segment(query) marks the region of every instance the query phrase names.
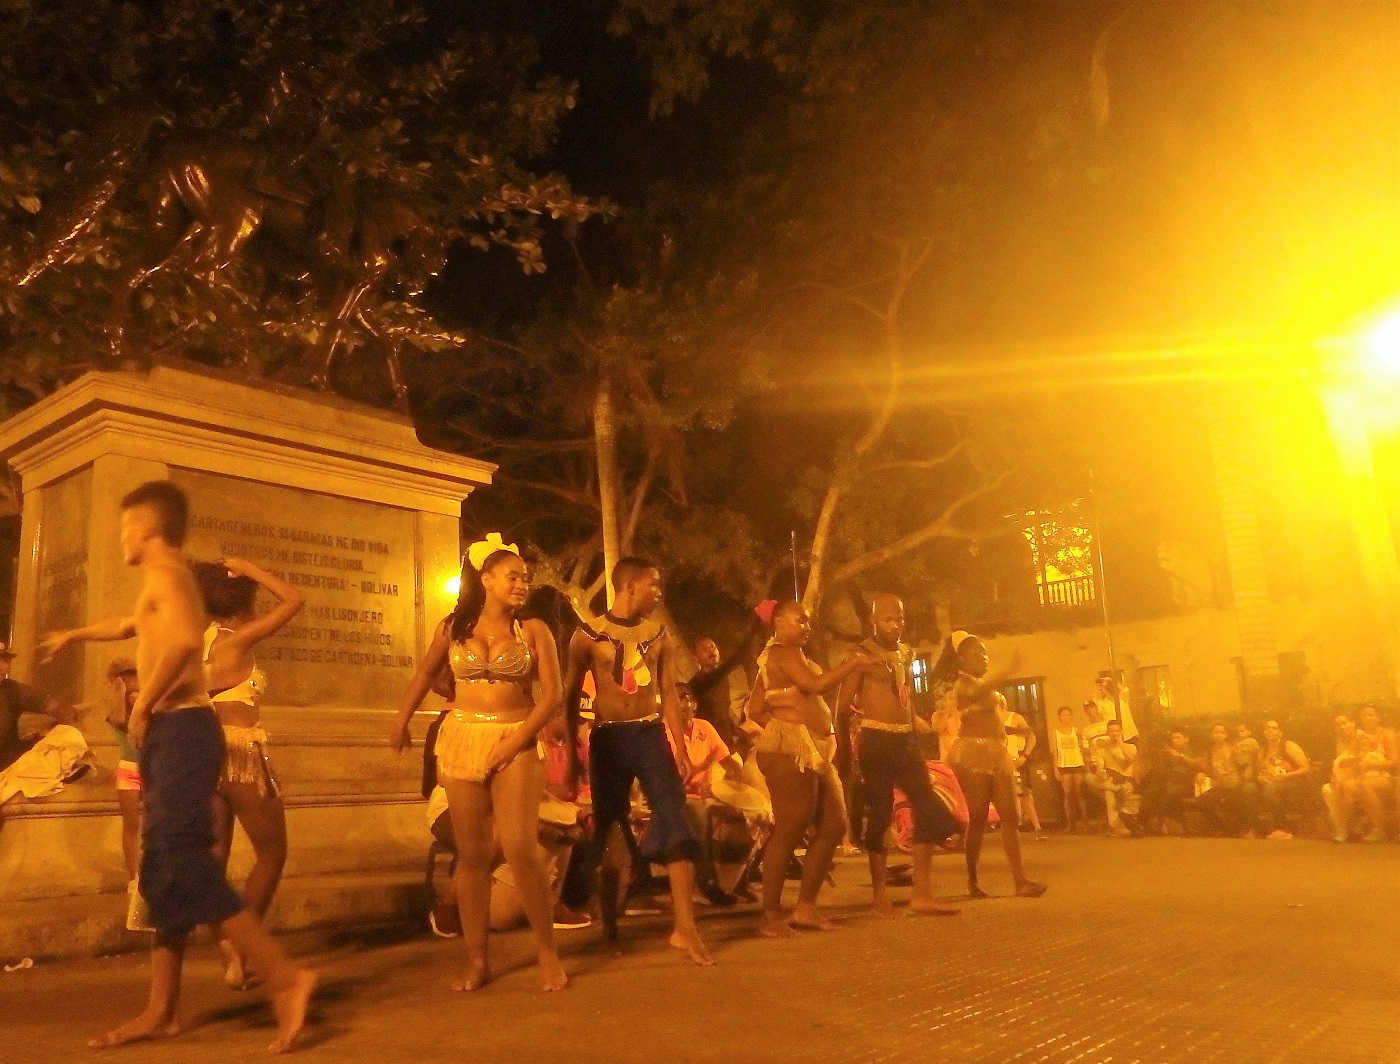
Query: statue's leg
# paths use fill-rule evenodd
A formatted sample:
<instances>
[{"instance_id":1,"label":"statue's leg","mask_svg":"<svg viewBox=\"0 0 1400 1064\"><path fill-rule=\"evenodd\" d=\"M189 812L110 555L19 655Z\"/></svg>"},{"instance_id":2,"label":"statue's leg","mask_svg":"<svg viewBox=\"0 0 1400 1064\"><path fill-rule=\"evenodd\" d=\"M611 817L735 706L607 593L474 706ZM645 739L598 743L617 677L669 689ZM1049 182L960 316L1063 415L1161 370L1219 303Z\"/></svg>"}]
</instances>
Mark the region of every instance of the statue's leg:
<instances>
[{"instance_id":1,"label":"statue's leg","mask_svg":"<svg viewBox=\"0 0 1400 1064\"><path fill-rule=\"evenodd\" d=\"M409 413L408 389L403 372L401 354L401 343L394 341L387 344L385 359L386 365L395 397L395 408L404 413Z\"/></svg>"},{"instance_id":2,"label":"statue's leg","mask_svg":"<svg viewBox=\"0 0 1400 1064\"><path fill-rule=\"evenodd\" d=\"M340 348L346 325L354 314L360 301L373 284L375 279L365 279L351 285L327 330L327 334L318 359L319 368L312 378L313 385L323 389L329 388L335 360Z\"/></svg>"}]
</instances>

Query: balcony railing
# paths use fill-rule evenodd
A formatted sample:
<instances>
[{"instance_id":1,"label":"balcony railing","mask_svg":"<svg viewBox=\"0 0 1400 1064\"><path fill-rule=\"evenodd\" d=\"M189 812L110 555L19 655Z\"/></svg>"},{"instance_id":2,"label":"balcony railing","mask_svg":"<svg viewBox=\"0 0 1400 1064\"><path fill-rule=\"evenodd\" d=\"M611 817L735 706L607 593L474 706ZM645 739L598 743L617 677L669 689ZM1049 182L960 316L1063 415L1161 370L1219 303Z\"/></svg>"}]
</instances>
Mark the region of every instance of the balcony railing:
<instances>
[{"instance_id":1,"label":"balcony railing","mask_svg":"<svg viewBox=\"0 0 1400 1064\"><path fill-rule=\"evenodd\" d=\"M1044 581L1039 586L1040 599L1043 606L1050 606L1070 608L1090 603L1096 600L1096 579L1092 576L1086 576Z\"/></svg>"}]
</instances>

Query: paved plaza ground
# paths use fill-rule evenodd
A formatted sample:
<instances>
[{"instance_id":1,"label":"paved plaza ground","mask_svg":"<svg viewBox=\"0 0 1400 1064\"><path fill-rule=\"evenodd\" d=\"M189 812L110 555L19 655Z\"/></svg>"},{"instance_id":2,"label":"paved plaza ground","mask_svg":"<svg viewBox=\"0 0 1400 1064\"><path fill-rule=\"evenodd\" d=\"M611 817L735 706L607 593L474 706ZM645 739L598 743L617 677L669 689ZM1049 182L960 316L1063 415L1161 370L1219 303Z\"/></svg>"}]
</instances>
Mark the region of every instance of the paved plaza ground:
<instances>
[{"instance_id":1,"label":"paved plaza ground","mask_svg":"<svg viewBox=\"0 0 1400 1064\"><path fill-rule=\"evenodd\" d=\"M345 1064L407 1062L768 1062L1114 1062L1389 1062L1400 1058L1400 846L1164 839L1125 841L1054 836L1028 845L1030 862L1052 891L1038 902L1002 896L965 906L961 917L876 920L861 911L869 881L862 861L843 860L832 908L844 917L841 931L778 942L755 939L755 907L706 914L704 928L720 959L719 967L700 971L666 948L657 918L629 920L630 956L613 961L592 948L596 931L562 933L574 986L564 994L540 995L523 933L496 937L497 981L475 996L450 994L455 944L400 933L317 941L313 954L325 980L299 1060ZM132 955L91 961L57 962L0 976L0 1062L45 1064L84 1058L83 1039L124 1019L144 1001L145 959ZM211 947L196 950L187 974L187 1015L198 1026L174 1041L106 1052L114 1062L257 1061L273 1032L263 1000L223 990ZM998 844L990 839L983 886L1010 892ZM936 876L950 898L962 888L961 857L939 858Z\"/></svg>"}]
</instances>

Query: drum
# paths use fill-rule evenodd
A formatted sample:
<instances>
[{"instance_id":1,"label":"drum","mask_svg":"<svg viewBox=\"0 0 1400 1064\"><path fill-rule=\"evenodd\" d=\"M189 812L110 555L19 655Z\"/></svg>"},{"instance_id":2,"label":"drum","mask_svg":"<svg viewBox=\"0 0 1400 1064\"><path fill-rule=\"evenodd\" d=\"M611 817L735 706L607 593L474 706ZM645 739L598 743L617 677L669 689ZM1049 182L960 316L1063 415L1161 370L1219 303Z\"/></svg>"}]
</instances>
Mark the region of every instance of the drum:
<instances>
[{"instance_id":1,"label":"drum","mask_svg":"<svg viewBox=\"0 0 1400 1064\"><path fill-rule=\"evenodd\" d=\"M771 804L766 796L756 788L743 783L733 782L726 779L721 779L711 784L711 793L715 801L728 808L747 815L771 815Z\"/></svg>"}]
</instances>

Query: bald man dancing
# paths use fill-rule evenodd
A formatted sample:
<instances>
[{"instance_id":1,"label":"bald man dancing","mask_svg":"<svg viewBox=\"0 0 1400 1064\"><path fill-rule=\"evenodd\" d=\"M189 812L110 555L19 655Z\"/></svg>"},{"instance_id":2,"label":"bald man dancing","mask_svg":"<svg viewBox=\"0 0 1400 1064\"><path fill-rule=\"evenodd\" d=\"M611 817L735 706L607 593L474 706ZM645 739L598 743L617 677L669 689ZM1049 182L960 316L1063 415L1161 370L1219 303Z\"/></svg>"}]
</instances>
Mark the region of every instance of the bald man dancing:
<instances>
[{"instance_id":1,"label":"bald man dancing","mask_svg":"<svg viewBox=\"0 0 1400 1064\"><path fill-rule=\"evenodd\" d=\"M899 787L912 806L915 822L914 839L913 892L909 912L952 916L960 911L933 898L930 882L931 864L936 845L959 830L956 821L935 794L917 742L910 684L913 651L901 641L905 623L903 603L895 596L881 593L872 603L871 636L860 645L876 663L855 670L842 686L838 707L854 705L859 712L858 771L863 783L866 811L865 845L869 858L873 895L873 910L877 916L894 916L895 910L889 899L886 882L886 837L893 818L894 790Z\"/></svg>"}]
</instances>

